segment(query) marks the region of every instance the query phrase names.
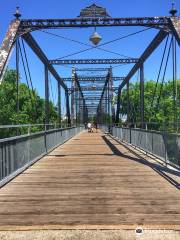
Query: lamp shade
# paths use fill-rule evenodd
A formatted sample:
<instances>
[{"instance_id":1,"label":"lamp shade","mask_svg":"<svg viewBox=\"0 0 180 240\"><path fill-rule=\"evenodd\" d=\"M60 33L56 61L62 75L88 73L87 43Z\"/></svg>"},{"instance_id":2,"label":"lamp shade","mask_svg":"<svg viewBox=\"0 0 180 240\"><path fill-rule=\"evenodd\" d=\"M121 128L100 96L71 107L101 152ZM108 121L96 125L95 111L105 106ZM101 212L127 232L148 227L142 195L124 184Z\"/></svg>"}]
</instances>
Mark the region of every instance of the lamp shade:
<instances>
[{"instance_id":1,"label":"lamp shade","mask_svg":"<svg viewBox=\"0 0 180 240\"><path fill-rule=\"evenodd\" d=\"M89 39L94 45L98 45L98 44L102 39L102 37L95 31L90 37L90 39Z\"/></svg>"}]
</instances>

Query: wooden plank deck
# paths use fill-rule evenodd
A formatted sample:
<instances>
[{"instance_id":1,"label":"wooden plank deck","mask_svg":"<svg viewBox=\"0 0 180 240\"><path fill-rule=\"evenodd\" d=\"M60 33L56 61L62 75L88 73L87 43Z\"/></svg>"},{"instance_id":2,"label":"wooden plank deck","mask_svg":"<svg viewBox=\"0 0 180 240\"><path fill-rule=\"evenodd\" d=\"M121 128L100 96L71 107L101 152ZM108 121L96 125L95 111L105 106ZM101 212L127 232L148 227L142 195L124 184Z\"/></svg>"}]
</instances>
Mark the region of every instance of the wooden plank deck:
<instances>
[{"instance_id":1,"label":"wooden plank deck","mask_svg":"<svg viewBox=\"0 0 180 240\"><path fill-rule=\"evenodd\" d=\"M139 226L156 229L176 229L180 230L180 193L178 189L152 169L152 165L150 165L133 154L114 140L102 133L89 133L83 132L78 135L59 147L36 163L5 186L0 189L0 230L5 230L46 229L133 229Z\"/></svg>"}]
</instances>

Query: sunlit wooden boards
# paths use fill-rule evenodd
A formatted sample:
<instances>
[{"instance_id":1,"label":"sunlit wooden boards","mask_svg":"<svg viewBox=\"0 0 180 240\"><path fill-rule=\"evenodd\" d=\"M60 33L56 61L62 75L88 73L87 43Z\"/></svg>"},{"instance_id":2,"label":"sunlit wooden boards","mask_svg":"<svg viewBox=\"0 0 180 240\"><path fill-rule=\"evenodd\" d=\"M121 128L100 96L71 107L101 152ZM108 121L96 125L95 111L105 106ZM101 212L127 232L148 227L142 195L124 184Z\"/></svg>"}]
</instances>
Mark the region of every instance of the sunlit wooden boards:
<instances>
[{"instance_id":1,"label":"sunlit wooden boards","mask_svg":"<svg viewBox=\"0 0 180 240\"><path fill-rule=\"evenodd\" d=\"M13 180L0 190L0 229L4 230L19 229L17 230L30 229L133 229L138 226L143 226L147 228L160 229L180 229L180 195L179 190L172 185L149 166L156 163L147 164L124 147L103 133L91 133L83 132L56 149L47 156L43 158Z\"/></svg>"}]
</instances>

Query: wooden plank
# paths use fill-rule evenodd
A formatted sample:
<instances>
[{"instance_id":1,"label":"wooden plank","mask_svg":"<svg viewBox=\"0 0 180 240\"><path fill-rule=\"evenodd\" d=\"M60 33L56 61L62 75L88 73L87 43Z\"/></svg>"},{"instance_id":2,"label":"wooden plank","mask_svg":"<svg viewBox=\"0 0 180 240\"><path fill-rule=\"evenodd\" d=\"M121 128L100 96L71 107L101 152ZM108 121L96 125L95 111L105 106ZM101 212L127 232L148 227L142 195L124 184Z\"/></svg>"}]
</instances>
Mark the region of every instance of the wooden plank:
<instances>
[{"instance_id":1,"label":"wooden plank","mask_svg":"<svg viewBox=\"0 0 180 240\"><path fill-rule=\"evenodd\" d=\"M84 229L133 229L140 224L146 227L157 229L180 229L180 193L173 185L155 171L156 164L153 162L146 163L109 137L101 133L89 134L85 132L78 135L43 158L24 172L14 179L0 190L0 230L54 229L75 229L79 228ZM104 140L104 136L116 148L115 152Z\"/></svg>"}]
</instances>

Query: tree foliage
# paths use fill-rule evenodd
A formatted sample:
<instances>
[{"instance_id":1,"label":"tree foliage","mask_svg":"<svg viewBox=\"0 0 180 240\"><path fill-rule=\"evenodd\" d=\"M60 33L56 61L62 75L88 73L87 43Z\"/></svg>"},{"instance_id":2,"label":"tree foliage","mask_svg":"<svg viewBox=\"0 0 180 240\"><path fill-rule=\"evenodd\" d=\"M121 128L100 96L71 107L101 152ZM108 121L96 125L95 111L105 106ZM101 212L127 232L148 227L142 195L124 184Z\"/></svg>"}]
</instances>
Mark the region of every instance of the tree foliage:
<instances>
[{"instance_id":1,"label":"tree foliage","mask_svg":"<svg viewBox=\"0 0 180 240\"><path fill-rule=\"evenodd\" d=\"M19 113L17 113L17 98L16 75L16 70L7 70L4 77L2 84L0 86L0 125L21 124L36 124L40 123L41 124L45 122L45 110L44 112L45 104L45 100L39 96L36 90L29 89L27 85L23 83L19 83ZM49 118L51 123L58 122L58 117L56 110L55 112L55 107L51 101L49 104Z\"/></svg>"},{"instance_id":2,"label":"tree foliage","mask_svg":"<svg viewBox=\"0 0 180 240\"><path fill-rule=\"evenodd\" d=\"M144 91L145 99L144 97L145 109L145 122L153 122L160 123L164 122L166 123L170 122L179 121L180 107L180 95L178 94L180 91L180 80L177 80L175 84L170 80L164 84L158 83L156 86L156 82L150 80L145 82ZM129 122L141 122L140 115L140 84L136 82L129 85L129 93L130 107ZM123 89L121 95L121 108L120 110L121 114L127 116L127 89ZM177 89L177 94L175 94L175 89ZM177 98L174 97L177 96ZM117 102L117 97L116 100Z\"/></svg>"}]
</instances>

